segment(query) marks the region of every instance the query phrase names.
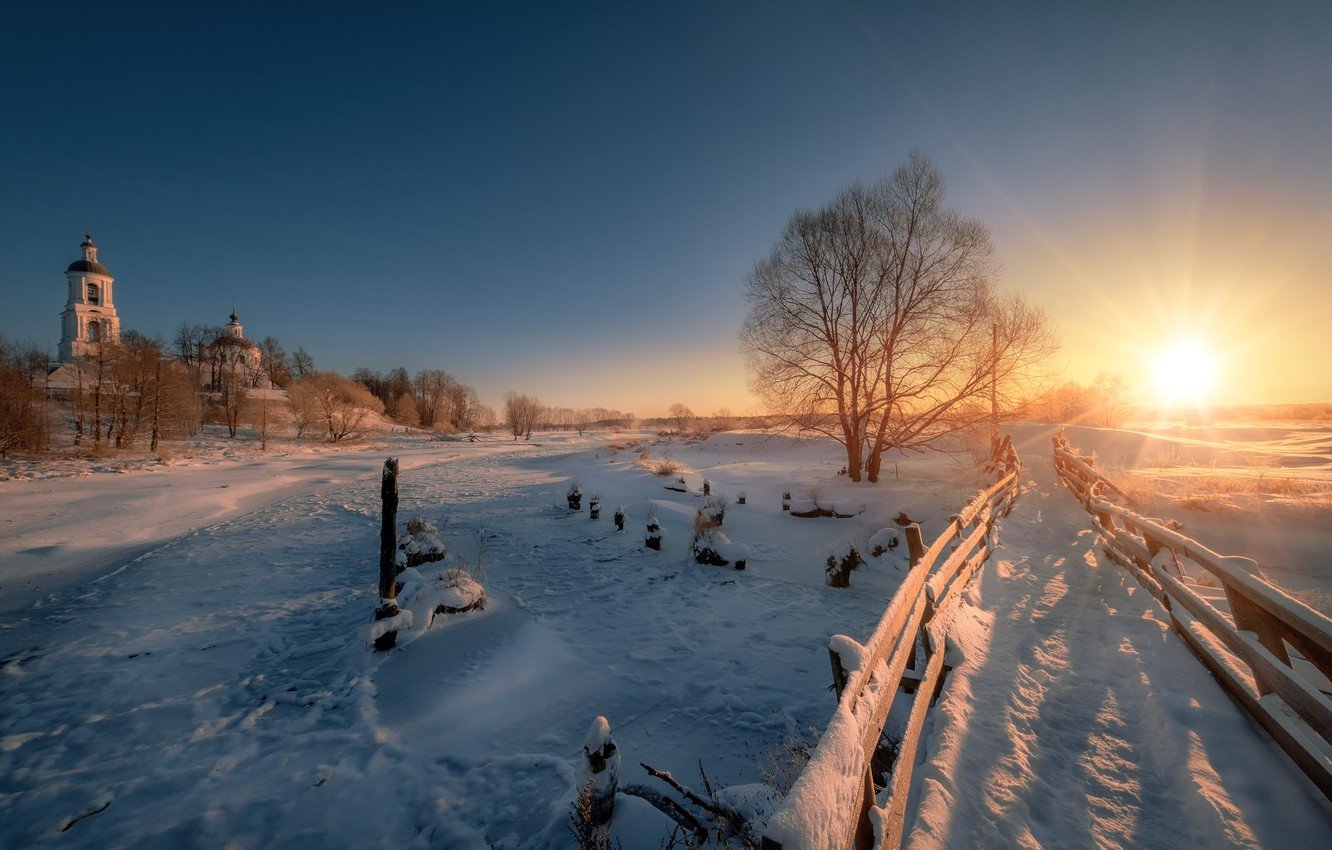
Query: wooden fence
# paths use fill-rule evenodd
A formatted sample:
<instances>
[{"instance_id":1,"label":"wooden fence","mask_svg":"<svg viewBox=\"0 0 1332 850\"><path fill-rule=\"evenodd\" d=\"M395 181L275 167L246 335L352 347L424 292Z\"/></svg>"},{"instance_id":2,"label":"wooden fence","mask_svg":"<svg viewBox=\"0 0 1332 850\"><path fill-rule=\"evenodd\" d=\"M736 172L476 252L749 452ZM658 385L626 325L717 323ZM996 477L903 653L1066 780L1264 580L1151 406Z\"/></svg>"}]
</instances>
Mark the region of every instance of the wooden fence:
<instances>
[{"instance_id":1,"label":"wooden fence","mask_svg":"<svg viewBox=\"0 0 1332 850\"><path fill-rule=\"evenodd\" d=\"M830 652L838 706L811 759L769 822L761 843L764 850L841 850L877 847L892 850L901 846L910 783L926 715L941 688L948 669L944 657L949 616L970 579L987 559L994 545L994 519L1007 515L1018 492L1020 462L1008 436L996 444L989 465L999 475L996 483L976 495L926 549L918 524L905 528L911 567L864 646L840 635L831 639ZM886 788L876 775L876 756L887 717L899 693L911 698L909 716ZM877 799L883 790L888 792L881 807Z\"/></svg>"},{"instance_id":2,"label":"wooden fence","mask_svg":"<svg viewBox=\"0 0 1332 850\"><path fill-rule=\"evenodd\" d=\"M1054 464L1061 480L1082 502L1100 535L1105 555L1130 573L1168 612L1173 628L1234 698L1255 718L1330 800L1332 795L1332 704L1325 690L1332 687L1332 620L1257 576L1256 563L1248 558L1220 555L1162 523L1136 514L1123 492L1096 470L1093 459L1079 455L1061 434L1054 437ZM1212 593L1211 583L1219 583L1222 593Z\"/></svg>"}]
</instances>

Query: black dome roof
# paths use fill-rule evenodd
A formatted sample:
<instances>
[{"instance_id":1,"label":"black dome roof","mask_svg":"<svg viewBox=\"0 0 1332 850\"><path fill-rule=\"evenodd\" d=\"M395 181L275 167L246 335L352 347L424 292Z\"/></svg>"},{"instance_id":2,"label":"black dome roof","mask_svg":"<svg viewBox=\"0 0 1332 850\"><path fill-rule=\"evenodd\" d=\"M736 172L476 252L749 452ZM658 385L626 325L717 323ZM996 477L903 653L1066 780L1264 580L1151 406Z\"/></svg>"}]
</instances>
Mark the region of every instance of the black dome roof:
<instances>
[{"instance_id":1,"label":"black dome roof","mask_svg":"<svg viewBox=\"0 0 1332 850\"><path fill-rule=\"evenodd\" d=\"M111 275L108 269L98 262L80 259L71 263L67 269L67 273L74 272L90 273L102 275L110 277Z\"/></svg>"}]
</instances>

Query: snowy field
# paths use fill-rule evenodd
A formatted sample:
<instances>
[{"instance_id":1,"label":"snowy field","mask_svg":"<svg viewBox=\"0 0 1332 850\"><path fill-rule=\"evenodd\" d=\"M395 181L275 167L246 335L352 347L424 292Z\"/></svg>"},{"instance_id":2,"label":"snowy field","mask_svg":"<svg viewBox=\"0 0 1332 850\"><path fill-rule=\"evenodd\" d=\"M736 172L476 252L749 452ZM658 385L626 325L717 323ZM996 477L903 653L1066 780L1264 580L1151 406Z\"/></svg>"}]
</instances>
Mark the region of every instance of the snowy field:
<instances>
[{"instance_id":1,"label":"snowy field","mask_svg":"<svg viewBox=\"0 0 1332 850\"><path fill-rule=\"evenodd\" d=\"M895 551L852 574L849 590L824 586L823 558L847 541L866 551L869 539L903 511L931 537L986 478L965 457L892 458L885 483L871 489L847 483L835 445L732 432L702 442L657 444L638 433L473 444L406 440L366 449L0 484L0 607L0 847L335 847L570 848L567 818L585 731L604 714L623 755L622 783L649 783L640 760L698 785L698 760L722 787L764 781L765 753L785 739L818 732L833 711L826 645L832 633L866 636L902 574ZM1316 844L1332 827L1328 804L1222 693L1118 569L1099 562L1082 510L1053 482L1047 429L1017 434L1031 481L999 535L1003 544L962 608L964 665L951 675L925 740L912 839L921 846L1286 846ZM387 450L402 458L400 519L419 514L439 526L454 557L484 566L488 608L442 620L392 653L371 654L357 634L375 606L379 467ZM746 571L697 565L687 552L704 479L729 498L724 531L750 549ZM657 848L671 824L639 799L620 796L614 828L625 849ZM795 519L779 506L786 490L794 501L866 508L852 518ZM650 514L665 527L662 552L642 546ZM675 477L653 474L663 460L679 468L688 492L668 490ZM564 495L573 480L585 490L583 511L569 512ZM610 517L623 504L628 531L615 533ZM590 495L601 495L601 519L588 519Z\"/></svg>"},{"instance_id":2,"label":"snowy field","mask_svg":"<svg viewBox=\"0 0 1332 850\"><path fill-rule=\"evenodd\" d=\"M474 560L481 528L491 605L430 631L400 651L375 657L355 635L375 605L379 452L357 451L4 484L3 601L8 611L0 637L0 775L0 840L13 847L54 840L85 846L266 846L292 840L306 846L564 847L575 760L591 719L606 714L626 759L625 781L643 781L639 760L692 777L698 756L720 784L757 781L763 752L789 736L820 727L831 710L825 642L833 631L866 632L901 573L895 556L856 574L848 591L823 586L825 551L848 539L862 544L900 510L937 527L981 478L970 465L943 458L904 461L867 513L852 519L795 519L780 510L782 491L822 486L825 500L849 494L834 447L751 435L722 435L702 444L650 446L650 462L633 450L609 451L606 439L552 438L539 447L505 443L394 446L403 460L401 517L420 514L441 526L452 550ZM729 506L725 530L752 549L747 571L698 566L688 555L689 527L704 475L733 500L743 487L750 504ZM562 504L572 478L603 498L603 515L596 523ZM667 457L681 468L690 493L671 492L648 465ZM662 552L646 551L641 536L649 513L657 514L667 534ZM664 820L647 808L644 844L656 848ZM614 533L610 517L621 503L630 515L626 533Z\"/></svg>"}]
</instances>

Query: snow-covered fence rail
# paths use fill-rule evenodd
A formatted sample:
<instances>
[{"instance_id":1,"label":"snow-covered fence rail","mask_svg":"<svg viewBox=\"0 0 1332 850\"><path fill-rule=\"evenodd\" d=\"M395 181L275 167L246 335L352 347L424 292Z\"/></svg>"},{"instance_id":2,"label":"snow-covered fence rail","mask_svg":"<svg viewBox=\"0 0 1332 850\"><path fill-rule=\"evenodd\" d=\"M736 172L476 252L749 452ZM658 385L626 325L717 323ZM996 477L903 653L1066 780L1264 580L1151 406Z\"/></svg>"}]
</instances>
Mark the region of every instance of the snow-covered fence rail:
<instances>
[{"instance_id":1,"label":"snow-covered fence rail","mask_svg":"<svg viewBox=\"0 0 1332 850\"><path fill-rule=\"evenodd\" d=\"M1018 492L1020 461L1009 439L996 443L990 463L1000 476L995 484L978 493L927 548L917 524L906 527L911 566L869 639L863 645L844 635L833 636L829 647L838 706L809 762L769 821L761 842L764 850L847 850L851 848L899 848L903 839L907 798L927 711L941 689L947 670L945 649L950 616L969 580L991 553L995 518L1007 515ZM911 698L909 716L886 787L878 782L876 756L888 715L899 693Z\"/></svg>"},{"instance_id":2,"label":"snow-covered fence rail","mask_svg":"<svg viewBox=\"0 0 1332 850\"><path fill-rule=\"evenodd\" d=\"M1332 796L1332 701L1324 690L1332 678L1332 620L1260 578L1250 558L1220 555L1174 529L1139 514L1123 503L1122 492L1096 470L1093 459L1079 455L1061 434L1054 437L1054 463L1061 480L1084 505L1100 536L1105 554L1132 575L1168 612L1173 628L1234 698L1254 717L1328 798ZM1180 561L1212 576L1224 591L1224 600L1210 598Z\"/></svg>"}]
</instances>

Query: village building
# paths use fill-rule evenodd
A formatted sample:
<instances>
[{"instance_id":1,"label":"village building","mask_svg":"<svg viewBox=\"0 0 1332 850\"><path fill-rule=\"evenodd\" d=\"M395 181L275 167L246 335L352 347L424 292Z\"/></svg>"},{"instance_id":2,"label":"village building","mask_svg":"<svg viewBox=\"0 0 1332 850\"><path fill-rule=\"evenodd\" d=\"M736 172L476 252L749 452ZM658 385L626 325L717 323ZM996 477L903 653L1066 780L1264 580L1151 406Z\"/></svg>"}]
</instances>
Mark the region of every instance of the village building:
<instances>
[{"instance_id":1,"label":"village building","mask_svg":"<svg viewBox=\"0 0 1332 850\"><path fill-rule=\"evenodd\" d=\"M68 299L61 316L62 333L57 356L61 363L75 362L86 355L96 354L103 342L118 344L120 337L120 321L114 305L113 294L114 279L108 269L97 260L98 250L89 232L80 246L83 256L69 265L65 272L68 285Z\"/></svg>"},{"instance_id":2,"label":"village building","mask_svg":"<svg viewBox=\"0 0 1332 850\"><path fill-rule=\"evenodd\" d=\"M47 388L56 392L73 390L86 384L87 376L79 374L81 365L98 355L106 345L115 346L121 343L121 322L113 300L114 277L98 259L98 249L89 232L80 246L83 256L66 267L67 301L61 315L61 335L56 359L46 380ZM239 374L246 385L255 388L267 388L272 386L263 370L261 352L254 342L244 337L242 326L233 306L229 321L209 344L200 346L197 362L205 367L199 370L201 387L215 392L228 374Z\"/></svg>"}]
</instances>

